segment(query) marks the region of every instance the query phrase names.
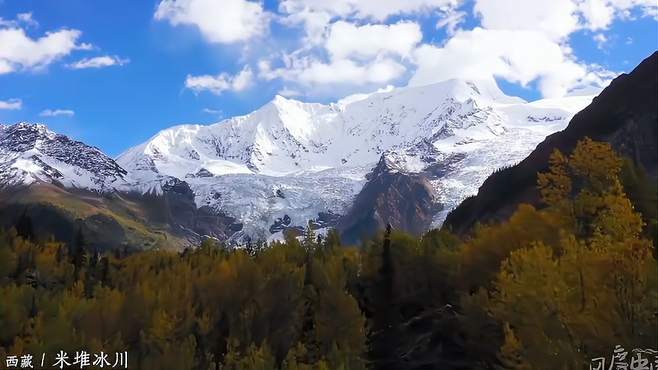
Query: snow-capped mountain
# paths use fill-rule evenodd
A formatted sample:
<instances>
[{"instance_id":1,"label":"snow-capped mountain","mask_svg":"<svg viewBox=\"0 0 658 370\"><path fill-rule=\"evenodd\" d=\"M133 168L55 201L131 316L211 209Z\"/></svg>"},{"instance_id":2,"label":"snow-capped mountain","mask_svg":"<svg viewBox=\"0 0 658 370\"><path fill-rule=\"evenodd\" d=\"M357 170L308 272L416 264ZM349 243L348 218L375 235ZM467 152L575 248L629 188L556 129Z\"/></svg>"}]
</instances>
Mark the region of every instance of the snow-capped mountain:
<instances>
[{"instance_id":1,"label":"snow-capped mountain","mask_svg":"<svg viewBox=\"0 0 658 370\"><path fill-rule=\"evenodd\" d=\"M528 102L504 95L493 81L448 80L434 85L405 88L347 99L328 105L301 102L279 96L253 113L228 119L212 125L182 125L163 130L146 142L123 153L116 161L128 171L127 181L142 191L157 190L164 179L175 177L190 183L198 207L207 206L236 218L246 225L242 232L252 236L270 238L280 236L278 225L304 225L310 220L318 221L322 214L344 214L366 182L366 175L383 156L390 167L406 172L425 173L431 182L436 198L444 210L435 216L434 224L440 224L446 213L467 196L475 193L482 182L493 170L519 162L547 135L564 128L573 115L590 103L592 97L576 97Z\"/></svg>"},{"instance_id":2,"label":"snow-capped mountain","mask_svg":"<svg viewBox=\"0 0 658 370\"><path fill-rule=\"evenodd\" d=\"M182 125L163 130L144 143L128 150L114 160L95 148L50 131L43 125L23 123L0 127L0 187L45 182L100 192L116 191L163 192L172 181L185 181L193 193L196 206L234 219L244 225L233 237L279 238L283 229L305 226L310 220L319 230L338 224L368 180L366 175L379 163L392 171L422 174L431 186L438 211L432 223L439 226L447 213L466 197L473 194L492 171L518 162L548 135L564 128L574 114L590 103L592 97L575 97L529 102L502 94L494 81L449 80L438 84L349 97L332 104L306 103L278 96L259 109L247 115L230 118L212 125Z\"/></svg>"},{"instance_id":3,"label":"snow-capped mountain","mask_svg":"<svg viewBox=\"0 0 658 370\"><path fill-rule=\"evenodd\" d=\"M41 124L18 123L10 126L0 125L0 187L30 184L36 182L43 182L60 184L66 187L80 188L97 191L106 191L127 185L125 178L127 172L112 159L104 154L100 150L51 131L45 126Z\"/></svg>"}]
</instances>

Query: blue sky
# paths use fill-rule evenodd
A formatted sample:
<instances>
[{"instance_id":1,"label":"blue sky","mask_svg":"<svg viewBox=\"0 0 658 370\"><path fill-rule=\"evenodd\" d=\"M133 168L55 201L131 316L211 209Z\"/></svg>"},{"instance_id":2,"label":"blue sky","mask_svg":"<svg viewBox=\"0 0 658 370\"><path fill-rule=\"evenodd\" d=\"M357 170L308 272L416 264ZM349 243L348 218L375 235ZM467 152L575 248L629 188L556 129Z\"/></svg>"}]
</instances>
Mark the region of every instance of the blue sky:
<instances>
[{"instance_id":1,"label":"blue sky","mask_svg":"<svg viewBox=\"0 0 658 370\"><path fill-rule=\"evenodd\" d=\"M125 0L103 1L73 0L0 0L0 123L23 121L43 122L55 130L92 144L113 156L172 125L184 123L212 123L226 117L250 112L279 94L305 101L332 102L349 94L374 91L387 86L423 85L449 78L495 78L506 93L532 100L601 90L616 74L628 71L658 48L658 7L653 0L467 0L289 0L260 2L245 0Z\"/></svg>"}]
</instances>

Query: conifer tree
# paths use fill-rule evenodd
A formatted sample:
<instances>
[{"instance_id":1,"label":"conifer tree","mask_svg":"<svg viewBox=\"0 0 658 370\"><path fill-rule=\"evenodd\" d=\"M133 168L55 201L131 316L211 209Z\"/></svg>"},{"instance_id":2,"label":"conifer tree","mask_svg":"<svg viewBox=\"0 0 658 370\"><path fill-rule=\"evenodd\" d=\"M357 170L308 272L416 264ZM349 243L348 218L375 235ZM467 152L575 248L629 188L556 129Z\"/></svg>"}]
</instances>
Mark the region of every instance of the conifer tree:
<instances>
[{"instance_id":1,"label":"conifer tree","mask_svg":"<svg viewBox=\"0 0 658 370\"><path fill-rule=\"evenodd\" d=\"M82 270L86 264L87 260L86 244L83 233L81 228L78 228L75 239L72 246L73 250L71 254L72 258L72 262L74 266L74 278L76 282L80 279Z\"/></svg>"},{"instance_id":2,"label":"conifer tree","mask_svg":"<svg viewBox=\"0 0 658 370\"><path fill-rule=\"evenodd\" d=\"M27 209L25 209L18 220L16 224L16 229L18 236L22 237L22 238L27 240L31 240L34 236L33 226L31 217L27 213Z\"/></svg>"},{"instance_id":3,"label":"conifer tree","mask_svg":"<svg viewBox=\"0 0 658 370\"><path fill-rule=\"evenodd\" d=\"M395 369L397 365L394 363L398 360L396 357L399 335L399 320L394 293L394 266L391 253L391 238L392 226L388 224L385 232L382 249L381 258L381 266L379 270L378 279L374 287L374 294L370 332L369 333L369 358L372 368L381 369Z\"/></svg>"}]
</instances>

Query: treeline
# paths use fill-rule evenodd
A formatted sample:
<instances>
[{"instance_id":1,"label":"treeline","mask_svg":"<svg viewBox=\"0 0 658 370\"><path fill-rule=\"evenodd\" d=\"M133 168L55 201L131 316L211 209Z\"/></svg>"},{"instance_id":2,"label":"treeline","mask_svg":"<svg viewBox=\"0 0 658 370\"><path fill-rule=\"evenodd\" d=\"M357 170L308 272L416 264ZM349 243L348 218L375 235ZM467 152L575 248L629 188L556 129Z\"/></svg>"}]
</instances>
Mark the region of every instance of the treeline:
<instances>
[{"instance_id":1,"label":"treeline","mask_svg":"<svg viewBox=\"0 0 658 370\"><path fill-rule=\"evenodd\" d=\"M0 359L10 355L87 351L128 352L132 369L344 369L582 369L593 357L609 357L617 344L627 349L657 347L658 274L650 229L627 195L621 179L623 164L608 145L584 139L570 155L553 154L550 172L538 175L538 185L547 207L540 210L523 205L507 223L479 227L464 241L446 231L434 230L418 239L389 229L358 247L344 247L335 231L320 239L309 229L302 241L292 238L270 245L231 250L209 241L185 253L158 251L99 254L79 236L70 246L54 241L30 241L28 221L0 236Z\"/></svg>"}]
</instances>

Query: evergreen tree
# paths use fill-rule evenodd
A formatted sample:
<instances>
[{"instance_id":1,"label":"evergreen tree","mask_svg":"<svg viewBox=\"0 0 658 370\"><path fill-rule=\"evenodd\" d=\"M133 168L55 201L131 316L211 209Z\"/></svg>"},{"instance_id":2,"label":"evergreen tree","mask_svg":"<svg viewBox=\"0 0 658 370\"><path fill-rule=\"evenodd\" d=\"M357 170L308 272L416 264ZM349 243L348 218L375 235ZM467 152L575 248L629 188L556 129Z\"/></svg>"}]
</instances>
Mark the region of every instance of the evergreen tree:
<instances>
[{"instance_id":1,"label":"evergreen tree","mask_svg":"<svg viewBox=\"0 0 658 370\"><path fill-rule=\"evenodd\" d=\"M395 271L391 251L391 239L392 227L388 223L385 233L383 242L378 280L374 287L374 295L372 311L371 324L369 335L369 358L371 367L377 369L395 369L400 365L397 365L398 358L399 320L394 292Z\"/></svg>"},{"instance_id":2,"label":"evergreen tree","mask_svg":"<svg viewBox=\"0 0 658 370\"><path fill-rule=\"evenodd\" d=\"M304 236L303 239L302 246L306 249L307 253L312 254L316 251L318 245L317 242L315 232L311 226L311 223L309 222L305 230Z\"/></svg>"},{"instance_id":3,"label":"evergreen tree","mask_svg":"<svg viewBox=\"0 0 658 370\"><path fill-rule=\"evenodd\" d=\"M32 240L34 236L33 226L31 217L27 213L27 209L25 209L19 218L16 224L16 229L18 236L19 236L27 240Z\"/></svg>"},{"instance_id":4,"label":"evergreen tree","mask_svg":"<svg viewBox=\"0 0 658 370\"><path fill-rule=\"evenodd\" d=\"M73 267L74 265L74 277L75 281L79 281L81 274L82 270L85 266L87 262L86 242L81 228L78 228L74 241L72 245L72 254L71 252Z\"/></svg>"},{"instance_id":5,"label":"evergreen tree","mask_svg":"<svg viewBox=\"0 0 658 370\"><path fill-rule=\"evenodd\" d=\"M342 246L342 243L340 238L340 234L337 229L333 228L331 228L327 233L324 243L325 247L329 250L333 250L338 248Z\"/></svg>"}]
</instances>

